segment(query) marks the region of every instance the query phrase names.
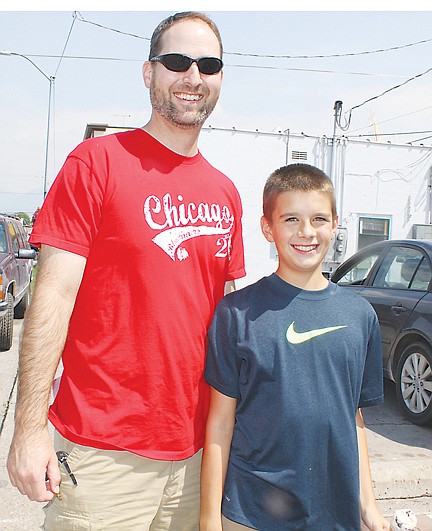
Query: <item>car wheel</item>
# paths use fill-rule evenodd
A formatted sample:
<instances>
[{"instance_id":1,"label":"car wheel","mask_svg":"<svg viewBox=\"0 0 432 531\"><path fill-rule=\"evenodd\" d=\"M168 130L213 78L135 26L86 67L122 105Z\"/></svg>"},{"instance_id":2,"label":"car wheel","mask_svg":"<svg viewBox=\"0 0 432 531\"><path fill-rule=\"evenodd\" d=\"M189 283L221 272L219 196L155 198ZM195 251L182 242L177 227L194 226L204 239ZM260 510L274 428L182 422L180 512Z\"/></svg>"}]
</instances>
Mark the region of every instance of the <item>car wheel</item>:
<instances>
[{"instance_id":1,"label":"car wheel","mask_svg":"<svg viewBox=\"0 0 432 531\"><path fill-rule=\"evenodd\" d=\"M28 306L30 302L30 286L29 286L20 302L15 306L14 313L14 317L17 319L23 319Z\"/></svg>"},{"instance_id":2,"label":"car wheel","mask_svg":"<svg viewBox=\"0 0 432 531\"><path fill-rule=\"evenodd\" d=\"M427 344L420 342L416 342L406 347L403 351L398 364L396 375L396 393L398 402L405 416L412 422L419 425L423 425L432 423L432 350Z\"/></svg>"},{"instance_id":3,"label":"car wheel","mask_svg":"<svg viewBox=\"0 0 432 531\"><path fill-rule=\"evenodd\" d=\"M13 301L14 303L13 296L10 292L6 294L7 306L7 312L0 320L0 350L5 351L10 349L12 345L13 335L13 320L14 316Z\"/></svg>"}]
</instances>

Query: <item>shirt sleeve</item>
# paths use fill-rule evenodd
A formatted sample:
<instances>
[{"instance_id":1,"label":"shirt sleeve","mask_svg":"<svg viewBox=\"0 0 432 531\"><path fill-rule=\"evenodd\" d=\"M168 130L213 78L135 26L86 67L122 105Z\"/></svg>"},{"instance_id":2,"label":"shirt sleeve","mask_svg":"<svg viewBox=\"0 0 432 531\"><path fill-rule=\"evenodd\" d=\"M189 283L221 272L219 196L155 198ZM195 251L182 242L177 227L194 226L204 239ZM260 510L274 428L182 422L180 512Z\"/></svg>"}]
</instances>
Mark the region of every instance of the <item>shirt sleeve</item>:
<instances>
[{"instance_id":1,"label":"shirt sleeve","mask_svg":"<svg viewBox=\"0 0 432 531\"><path fill-rule=\"evenodd\" d=\"M233 280L244 277L246 275L244 255L244 250L242 230L242 206L240 197L237 190L235 189L236 196L235 209L235 224L230 246L230 258L227 281Z\"/></svg>"},{"instance_id":2,"label":"shirt sleeve","mask_svg":"<svg viewBox=\"0 0 432 531\"><path fill-rule=\"evenodd\" d=\"M104 178L99 178L93 170L91 162L80 158L72 153L66 160L50 190L41 209L30 236L30 242L38 246L45 244L87 257L92 243L96 235L101 217L104 192Z\"/></svg>"},{"instance_id":3,"label":"shirt sleeve","mask_svg":"<svg viewBox=\"0 0 432 531\"><path fill-rule=\"evenodd\" d=\"M224 395L234 398L238 398L239 392L239 370L237 357L236 338L236 326L229 306L226 302L231 298L228 294L219 304L214 315L213 320L208 333L208 347L205 372L205 378L208 384Z\"/></svg>"},{"instance_id":4,"label":"shirt sleeve","mask_svg":"<svg viewBox=\"0 0 432 531\"><path fill-rule=\"evenodd\" d=\"M358 407L367 407L381 404L384 402L383 381L383 375L382 354L380 330L378 320L374 310L372 310L373 314L371 321L370 333L369 337L368 346L364 369L361 393Z\"/></svg>"}]
</instances>

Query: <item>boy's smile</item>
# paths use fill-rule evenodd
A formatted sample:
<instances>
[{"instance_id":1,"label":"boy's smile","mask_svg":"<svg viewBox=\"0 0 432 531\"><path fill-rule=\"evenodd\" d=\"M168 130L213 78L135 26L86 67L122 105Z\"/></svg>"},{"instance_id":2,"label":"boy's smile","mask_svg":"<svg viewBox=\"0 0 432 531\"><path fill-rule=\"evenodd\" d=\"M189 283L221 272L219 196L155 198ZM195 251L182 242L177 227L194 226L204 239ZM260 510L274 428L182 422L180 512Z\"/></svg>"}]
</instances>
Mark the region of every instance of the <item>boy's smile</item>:
<instances>
[{"instance_id":1,"label":"boy's smile","mask_svg":"<svg viewBox=\"0 0 432 531\"><path fill-rule=\"evenodd\" d=\"M322 263L337 227L337 218L333 217L331 200L326 193L320 192L287 191L282 193L275 199L271 223L264 216L261 221L263 233L267 240L275 243L278 252L279 264L277 274L286 281L300 288L315 290L326 288L327 282L322 273Z\"/></svg>"}]
</instances>

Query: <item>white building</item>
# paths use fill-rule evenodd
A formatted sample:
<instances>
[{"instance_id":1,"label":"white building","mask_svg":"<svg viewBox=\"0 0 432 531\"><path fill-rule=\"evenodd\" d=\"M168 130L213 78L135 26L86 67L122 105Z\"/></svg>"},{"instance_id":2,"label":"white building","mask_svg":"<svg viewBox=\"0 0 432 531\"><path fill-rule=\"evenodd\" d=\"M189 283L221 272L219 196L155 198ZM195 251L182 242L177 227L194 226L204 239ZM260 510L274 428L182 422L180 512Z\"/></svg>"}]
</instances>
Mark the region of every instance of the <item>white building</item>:
<instances>
[{"instance_id":1,"label":"white building","mask_svg":"<svg viewBox=\"0 0 432 531\"><path fill-rule=\"evenodd\" d=\"M274 246L268 243L261 234L259 221L262 214L262 191L267 177L277 168L290 163L303 162L317 166L331 176L337 193L337 204L340 221L339 235L323 266L324 271L331 271L343 260L367 244L383 239L401 239L412 238L432 240L432 147L354 140L344 137L329 138L290 133L290 130L269 132L209 127L204 127L200 139L200 150L213 165L228 175L236 185L242 198L244 212L243 221L247 277L240 282L240 286L248 284L274 271L276 266L276 254ZM84 138L117 131L125 128L88 124Z\"/></svg>"}]
</instances>

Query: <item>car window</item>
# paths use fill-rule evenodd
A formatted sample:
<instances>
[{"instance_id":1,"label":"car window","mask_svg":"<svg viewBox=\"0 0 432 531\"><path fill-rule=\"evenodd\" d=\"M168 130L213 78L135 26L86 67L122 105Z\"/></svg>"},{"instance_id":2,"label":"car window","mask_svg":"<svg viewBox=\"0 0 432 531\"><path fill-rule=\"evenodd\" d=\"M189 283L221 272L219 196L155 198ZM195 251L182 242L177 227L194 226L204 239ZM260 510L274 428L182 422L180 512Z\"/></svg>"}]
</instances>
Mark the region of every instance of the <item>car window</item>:
<instances>
[{"instance_id":1,"label":"car window","mask_svg":"<svg viewBox=\"0 0 432 531\"><path fill-rule=\"evenodd\" d=\"M432 270L427 260L424 256L419 266L415 272L413 278L411 282L410 289L425 291L427 290L431 280L432 276Z\"/></svg>"},{"instance_id":2,"label":"car window","mask_svg":"<svg viewBox=\"0 0 432 531\"><path fill-rule=\"evenodd\" d=\"M14 226L17 234L19 246L21 248L25 248L27 247L26 242L27 239L23 225L19 222L15 222Z\"/></svg>"},{"instance_id":3,"label":"car window","mask_svg":"<svg viewBox=\"0 0 432 531\"><path fill-rule=\"evenodd\" d=\"M12 243L12 250L14 253L18 253L19 248L18 239L15 229L12 223L8 221L8 225Z\"/></svg>"},{"instance_id":4,"label":"car window","mask_svg":"<svg viewBox=\"0 0 432 531\"><path fill-rule=\"evenodd\" d=\"M426 259L421 251L407 247L399 246L393 246L386 255L372 284L373 286L377 287L397 289L427 289L428 279L430 280L430 268Z\"/></svg>"},{"instance_id":5,"label":"car window","mask_svg":"<svg viewBox=\"0 0 432 531\"><path fill-rule=\"evenodd\" d=\"M5 227L3 223L0 223L0 252L7 252L7 238L5 230Z\"/></svg>"},{"instance_id":6,"label":"car window","mask_svg":"<svg viewBox=\"0 0 432 531\"><path fill-rule=\"evenodd\" d=\"M379 254L377 253L366 257L352 266L336 284L343 285L362 285L379 256Z\"/></svg>"}]
</instances>

